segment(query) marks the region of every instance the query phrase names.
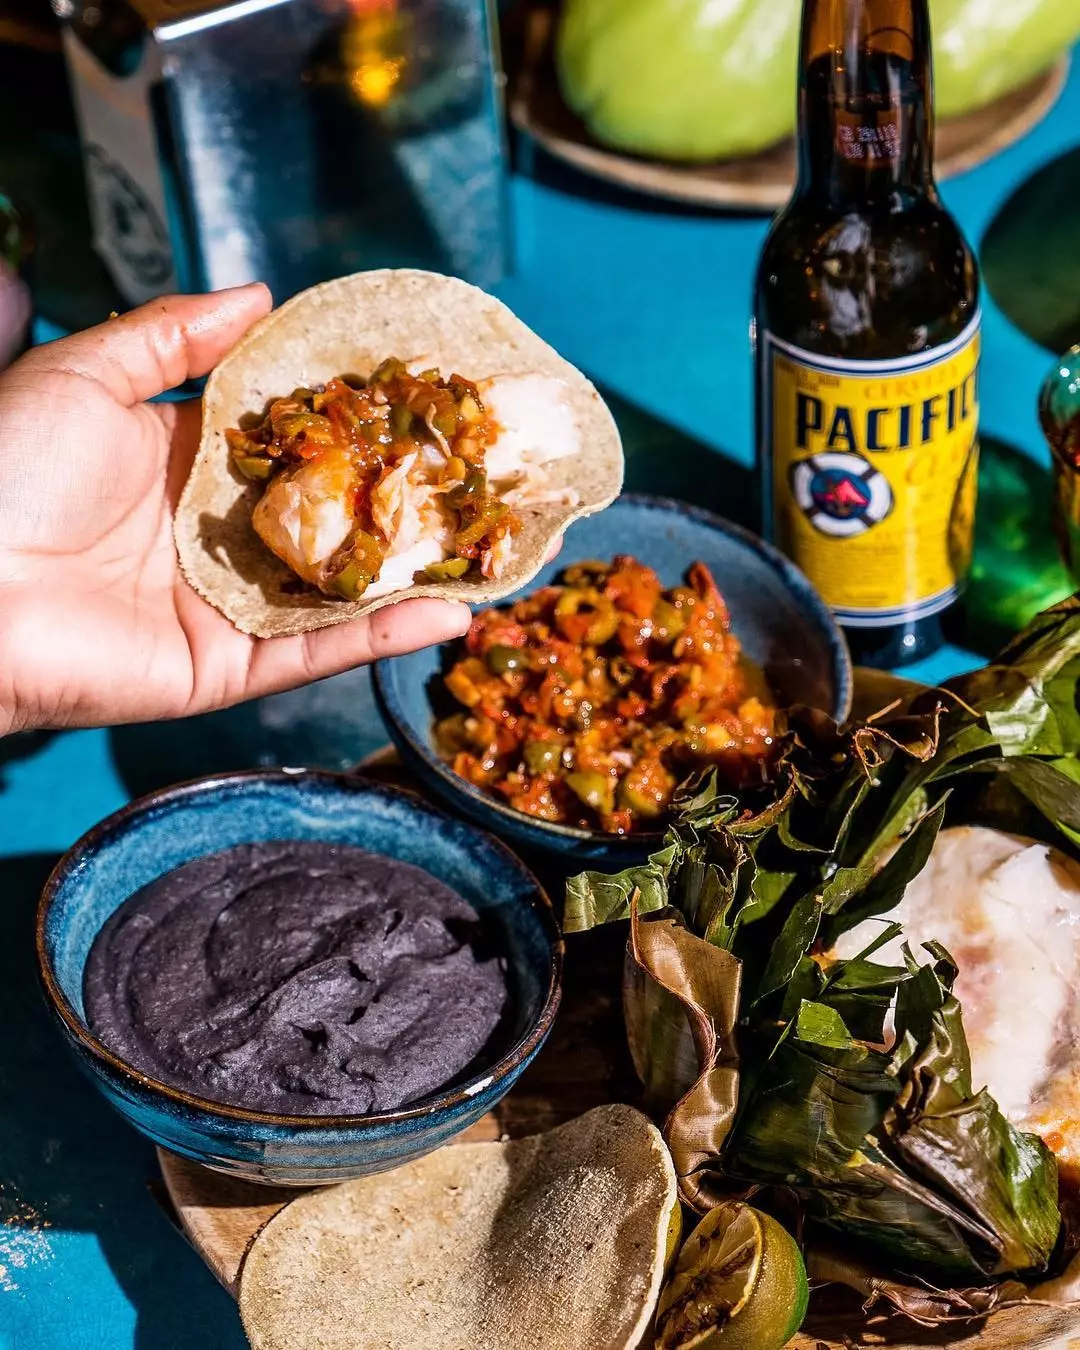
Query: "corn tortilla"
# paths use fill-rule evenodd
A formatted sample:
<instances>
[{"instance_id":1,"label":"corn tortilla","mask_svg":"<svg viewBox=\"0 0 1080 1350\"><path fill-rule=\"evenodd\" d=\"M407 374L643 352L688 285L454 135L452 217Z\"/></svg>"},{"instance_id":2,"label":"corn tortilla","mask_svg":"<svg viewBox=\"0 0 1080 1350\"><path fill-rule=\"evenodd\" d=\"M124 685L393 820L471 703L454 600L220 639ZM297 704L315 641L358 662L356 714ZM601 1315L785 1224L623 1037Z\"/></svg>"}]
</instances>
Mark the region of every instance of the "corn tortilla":
<instances>
[{"instance_id":1,"label":"corn tortilla","mask_svg":"<svg viewBox=\"0 0 1080 1350\"><path fill-rule=\"evenodd\" d=\"M611 414L591 383L494 298L455 278L414 270L378 270L337 279L303 292L255 325L214 370L205 389L200 447L177 510L174 531L182 570L190 585L244 632L264 637L295 634L342 622L412 596L432 596L486 604L511 594L537 575L549 546L573 520L599 511L619 495L624 475L620 437ZM496 580L477 577L416 585L371 600L335 601L304 585L259 539L250 521L261 487L246 482L231 468L224 432L299 385L316 385L340 374L367 375L389 355L474 379L533 372L562 379L580 438L581 453L554 462L548 470L552 487L571 487L578 495L577 504L516 508L523 526L504 574Z\"/></svg>"},{"instance_id":2,"label":"corn tortilla","mask_svg":"<svg viewBox=\"0 0 1080 1350\"><path fill-rule=\"evenodd\" d=\"M442 1149L392 1172L305 1194L288 1205L258 1234L241 1271L239 1301L244 1327L254 1350L394 1350L398 1347L438 1346L440 1350L637 1350L649 1334L663 1276L670 1223L678 1205L674 1170L660 1134L643 1115L626 1106L603 1106L546 1134L505 1143L481 1143Z\"/></svg>"}]
</instances>

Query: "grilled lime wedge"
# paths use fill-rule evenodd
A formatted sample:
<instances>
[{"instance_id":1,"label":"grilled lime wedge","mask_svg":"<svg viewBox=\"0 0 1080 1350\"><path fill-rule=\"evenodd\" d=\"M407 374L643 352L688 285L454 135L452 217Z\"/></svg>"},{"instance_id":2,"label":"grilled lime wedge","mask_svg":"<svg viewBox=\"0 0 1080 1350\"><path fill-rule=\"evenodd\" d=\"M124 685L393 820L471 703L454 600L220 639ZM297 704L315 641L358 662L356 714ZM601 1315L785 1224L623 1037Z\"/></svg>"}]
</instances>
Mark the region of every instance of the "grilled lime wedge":
<instances>
[{"instance_id":1,"label":"grilled lime wedge","mask_svg":"<svg viewBox=\"0 0 1080 1350\"><path fill-rule=\"evenodd\" d=\"M743 1203L729 1202L716 1207L700 1221L680 1250L675 1269L661 1297L656 1322L656 1350L780 1350L800 1328L808 1308L808 1285L804 1262L795 1241L777 1221Z\"/></svg>"}]
</instances>

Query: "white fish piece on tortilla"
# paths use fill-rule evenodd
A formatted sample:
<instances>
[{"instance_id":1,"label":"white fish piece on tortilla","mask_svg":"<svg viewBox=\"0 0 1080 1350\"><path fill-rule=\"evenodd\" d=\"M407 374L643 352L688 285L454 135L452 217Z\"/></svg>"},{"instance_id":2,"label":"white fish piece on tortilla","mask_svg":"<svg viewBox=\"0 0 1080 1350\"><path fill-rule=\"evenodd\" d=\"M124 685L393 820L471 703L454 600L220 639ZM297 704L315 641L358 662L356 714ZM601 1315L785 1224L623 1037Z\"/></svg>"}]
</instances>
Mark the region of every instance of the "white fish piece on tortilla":
<instances>
[{"instance_id":1,"label":"white fish piece on tortilla","mask_svg":"<svg viewBox=\"0 0 1080 1350\"><path fill-rule=\"evenodd\" d=\"M334 449L275 476L254 508L252 523L260 538L302 578L312 584L317 584L322 566L351 535L356 522L353 505L361 475L352 457L342 450Z\"/></svg>"},{"instance_id":2,"label":"white fish piece on tortilla","mask_svg":"<svg viewBox=\"0 0 1080 1350\"><path fill-rule=\"evenodd\" d=\"M409 596L433 596L487 605L504 598L535 578L553 541L575 520L601 510L620 494L623 477L622 447L616 423L593 385L493 297L455 278L421 271L386 269L334 280L299 294L254 326L210 375L204 395L201 445L177 510L174 531L182 571L193 588L244 632L267 637L299 633L345 621ZM252 510L262 490L232 470L224 433L298 385L314 387L344 373L365 376L390 355L414 368L435 367L446 377L456 373L483 386L501 432L493 448L494 468L522 488L538 470L536 497L520 492L513 507L522 524L508 558L491 558L488 577L473 571L461 579L417 582L405 572L405 557L421 559L414 571L445 556L445 550L393 543L399 557L357 601L340 600L296 585L296 574L267 548L252 526Z\"/></svg>"},{"instance_id":3,"label":"white fish piece on tortilla","mask_svg":"<svg viewBox=\"0 0 1080 1350\"><path fill-rule=\"evenodd\" d=\"M242 1266L238 1303L252 1350L386 1350L390 1346L507 1350L635 1350L645 1342L658 1298L678 1211L675 1171L660 1134L645 1117L628 1106L602 1106L546 1134L504 1143L465 1144L439 1150L390 1172L307 1193L286 1206L258 1234Z\"/></svg>"},{"instance_id":4,"label":"white fish piece on tortilla","mask_svg":"<svg viewBox=\"0 0 1080 1350\"><path fill-rule=\"evenodd\" d=\"M399 503L394 513L389 549L378 575L364 594L370 599L389 594L411 585L416 573L450 555L452 550L452 527L441 503L441 493L425 482L409 483L406 476L400 484Z\"/></svg>"},{"instance_id":5,"label":"white fish piece on tortilla","mask_svg":"<svg viewBox=\"0 0 1080 1350\"><path fill-rule=\"evenodd\" d=\"M1080 1174L1080 867L1048 845L982 827L961 826L942 831L923 871L910 881L900 905L880 919L868 920L841 937L833 954L844 958L856 955L879 933L882 920L903 924L903 935L878 951L871 959L886 966L902 964L901 948L905 940L918 957L921 944L935 939L948 949L959 969L955 990L962 1007L975 1089L986 1086L1012 1124L1040 1135L1057 1155L1061 1166Z\"/></svg>"},{"instance_id":6,"label":"white fish piece on tortilla","mask_svg":"<svg viewBox=\"0 0 1080 1350\"><path fill-rule=\"evenodd\" d=\"M530 372L521 374L488 377L480 380L476 386L485 410L498 426L498 436L484 458L490 482L497 483L513 477L516 472L582 453L581 431L574 416L568 383L560 378Z\"/></svg>"}]
</instances>

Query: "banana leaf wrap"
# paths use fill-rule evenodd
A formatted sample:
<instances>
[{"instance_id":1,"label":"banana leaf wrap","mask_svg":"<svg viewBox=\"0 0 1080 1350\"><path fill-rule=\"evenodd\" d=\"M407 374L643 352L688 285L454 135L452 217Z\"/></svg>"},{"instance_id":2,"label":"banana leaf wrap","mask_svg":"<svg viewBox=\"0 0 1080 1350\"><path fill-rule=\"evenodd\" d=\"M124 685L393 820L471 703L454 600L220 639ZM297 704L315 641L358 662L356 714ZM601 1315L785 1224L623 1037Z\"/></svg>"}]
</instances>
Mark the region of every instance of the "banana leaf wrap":
<instances>
[{"instance_id":1,"label":"banana leaf wrap","mask_svg":"<svg viewBox=\"0 0 1080 1350\"><path fill-rule=\"evenodd\" d=\"M987 667L927 692L877 676L878 710L842 728L810 709L791 709L770 789L734 798L710 774L684 788L664 848L643 865L612 877L586 872L568 882L565 927L568 933L634 916L625 990L633 1054L651 1102L669 1113L665 1127L685 1201L703 1210L734 1191L795 1197L811 1251L830 1251L829 1270L868 1298L929 1324L986 1315L1034 1297L1033 1282L1066 1268L1076 1241L1062 1230L1055 1161L1042 1142L1011 1127L987 1092L974 1090L961 1010L951 990L956 970L947 951L933 943L897 968L876 964L873 953L900 930L886 922L879 938L853 961L826 963L819 958L842 934L871 916L887 916L926 861L943 823L979 822L1045 840L1076 855L1080 842L1080 595L1043 613ZM683 1067L691 1033L697 1061L696 1080ZM1054 1302L1073 1286L1057 1279Z\"/></svg>"}]
</instances>

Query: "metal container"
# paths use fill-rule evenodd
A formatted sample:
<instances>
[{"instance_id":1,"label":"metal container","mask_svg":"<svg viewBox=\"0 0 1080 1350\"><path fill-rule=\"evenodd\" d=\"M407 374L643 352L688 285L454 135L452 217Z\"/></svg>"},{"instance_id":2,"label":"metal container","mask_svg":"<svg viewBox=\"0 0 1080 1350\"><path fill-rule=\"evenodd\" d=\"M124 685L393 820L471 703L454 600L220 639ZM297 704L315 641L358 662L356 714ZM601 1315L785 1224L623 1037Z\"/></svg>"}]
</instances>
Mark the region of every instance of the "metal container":
<instances>
[{"instance_id":1,"label":"metal container","mask_svg":"<svg viewBox=\"0 0 1080 1350\"><path fill-rule=\"evenodd\" d=\"M53 0L64 24L64 44L81 131L96 246L125 298L134 304L167 290L215 289L258 279L269 283L277 301L327 278L376 266L414 266L453 273L487 287L505 271L506 225L501 88L493 8L488 0L244 0L222 5L202 0Z\"/></svg>"}]
</instances>

